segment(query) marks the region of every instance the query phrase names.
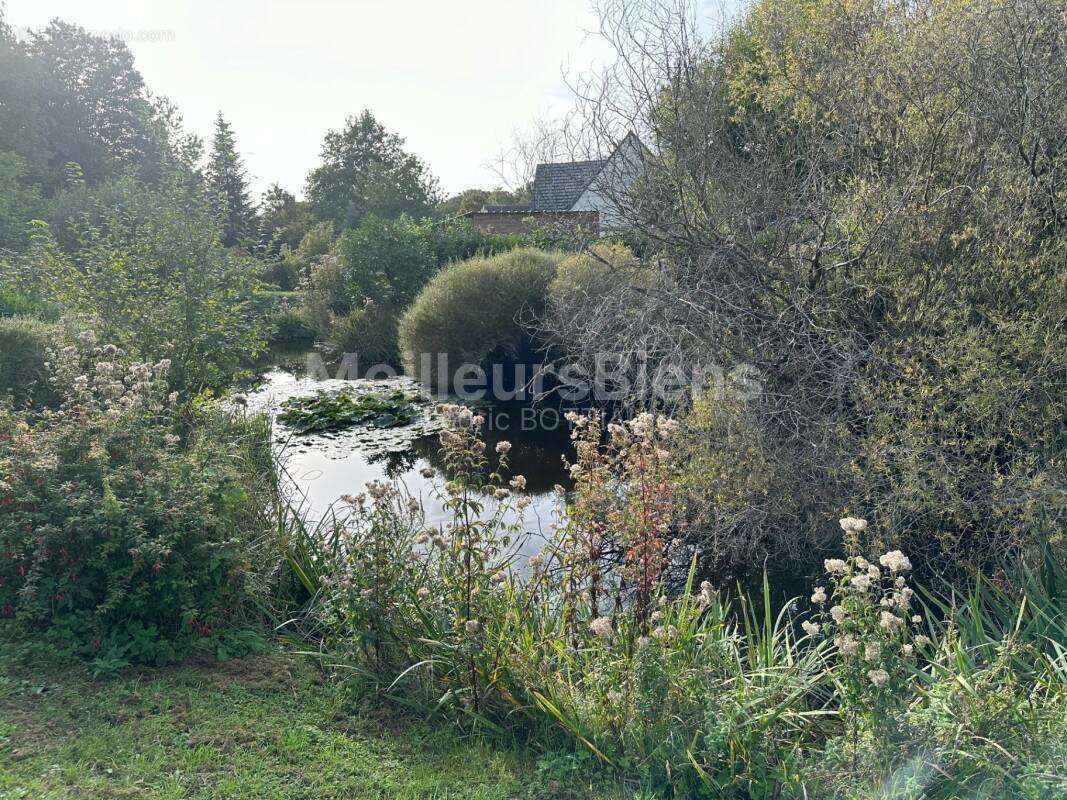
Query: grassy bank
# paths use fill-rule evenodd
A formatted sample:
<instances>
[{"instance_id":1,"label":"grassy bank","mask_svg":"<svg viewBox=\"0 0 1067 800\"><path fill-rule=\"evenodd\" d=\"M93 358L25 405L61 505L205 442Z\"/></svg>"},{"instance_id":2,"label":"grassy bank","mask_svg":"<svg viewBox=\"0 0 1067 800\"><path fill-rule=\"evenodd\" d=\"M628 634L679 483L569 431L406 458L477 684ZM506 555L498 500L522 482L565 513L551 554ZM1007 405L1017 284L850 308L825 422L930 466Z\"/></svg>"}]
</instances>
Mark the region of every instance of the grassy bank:
<instances>
[{"instance_id":1,"label":"grassy bank","mask_svg":"<svg viewBox=\"0 0 1067 800\"><path fill-rule=\"evenodd\" d=\"M447 730L377 712L373 706L361 707L325 683L300 659L276 653L217 664L125 672L119 679L94 683L81 667L47 671L18 668L0 658L0 798L233 798L413 798L613 798L633 795L569 789L533 761L512 751L462 739Z\"/></svg>"}]
</instances>

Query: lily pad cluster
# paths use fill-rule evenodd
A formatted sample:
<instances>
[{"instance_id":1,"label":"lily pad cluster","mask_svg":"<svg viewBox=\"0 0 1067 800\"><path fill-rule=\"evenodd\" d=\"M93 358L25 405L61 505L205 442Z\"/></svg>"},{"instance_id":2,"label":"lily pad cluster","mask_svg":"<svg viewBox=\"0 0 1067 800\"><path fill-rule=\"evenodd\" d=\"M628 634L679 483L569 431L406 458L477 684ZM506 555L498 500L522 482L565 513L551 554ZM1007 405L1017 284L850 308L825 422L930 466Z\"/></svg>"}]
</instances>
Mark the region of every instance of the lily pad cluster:
<instances>
[{"instance_id":1,"label":"lily pad cluster","mask_svg":"<svg viewBox=\"0 0 1067 800\"><path fill-rule=\"evenodd\" d=\"M398 389L393 391L357 393L350 391L343 391L331 393L321 391L311 396L290 398L283 403L278 419L296 433L303 434L339 430L360 426L365 426L376 429L385 429L409 425L415 421L424 398Z\"/></svg>"}]
</instances>

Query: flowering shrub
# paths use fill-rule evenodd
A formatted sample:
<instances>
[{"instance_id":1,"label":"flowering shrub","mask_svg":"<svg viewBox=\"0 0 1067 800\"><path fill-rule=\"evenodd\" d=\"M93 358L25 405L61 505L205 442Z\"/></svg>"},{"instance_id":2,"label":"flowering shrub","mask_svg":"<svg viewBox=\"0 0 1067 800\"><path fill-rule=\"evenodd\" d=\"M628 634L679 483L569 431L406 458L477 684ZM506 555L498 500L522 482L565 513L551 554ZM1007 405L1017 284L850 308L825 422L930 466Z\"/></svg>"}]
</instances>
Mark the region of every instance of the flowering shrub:
<instances>
[{"instance_id":1,"label":"flowering shrub","mask_svg":"<svg viewBox=\"0 0 1067 800\"><path fill-rule=\"evenodd\" d=\"M52 355L62 405L34 416L0 409L0 616L13 617L30 628L47 630L57 643L76 646L89 655L114 660L168 662L184 647L231 623L242 611L247 542L244 538L253 503L243 465L267 429L248 419L213 420L209 441L201 441L195 429L181 423L165 379L169 363L130 363L116 346L100 346L90 330Z\"/></svg>"}]
</instances>

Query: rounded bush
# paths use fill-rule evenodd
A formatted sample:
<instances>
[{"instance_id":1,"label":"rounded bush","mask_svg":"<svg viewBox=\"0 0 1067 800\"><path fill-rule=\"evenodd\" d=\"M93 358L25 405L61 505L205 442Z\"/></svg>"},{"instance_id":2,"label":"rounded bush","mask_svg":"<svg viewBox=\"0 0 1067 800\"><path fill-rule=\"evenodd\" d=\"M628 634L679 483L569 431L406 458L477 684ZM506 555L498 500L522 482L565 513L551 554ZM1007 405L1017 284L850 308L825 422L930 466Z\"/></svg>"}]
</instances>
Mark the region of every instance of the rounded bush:
<instances>
[{"instance_id":1,"label":"rounded bush","mask_svg":"<svg viewBox=\"0 0 1067 800\"><path fill-rule=\"evenodd\" d=\"M49 403L55 396L46 365L48 358L48 345L55 339L56 329L54 325L26 317L0 318L0 397L11 397L17 405L39 405Z\"/></svg>"},{"instance_id":2,"label":"rounded bush","mask_svg":"<svg viewBox=\"0 0 1067 800\"><path fill-rule=\"evenodd\" d=\"M555 277L549 287L549 296L553 302L571 302L587 297L596 297L605 293L622 278L634 279L641 266L639 261L632 251L622 244L610 243L598 243L586 251L568 256L560 264Z\"/></svg>"},{"instance_id":3,"label":"rounded bush","mask_svg":"<svg viewBox=\"0 0 1067 800\"><path fill-rule=\"evenodd\" d=\"M400 350L405 368L424 383L442 386L449 376L438 374L443 360L450 375L463 364L487 365L492 362L508 361L526 363L533 359L536 342L522 321L544 310L548 286L555 275L561 258L560 254L529 248L521 248L487 258L478 257L452 265L436 275L426 286L400 321Z\"/></svg>"}]
</instances>

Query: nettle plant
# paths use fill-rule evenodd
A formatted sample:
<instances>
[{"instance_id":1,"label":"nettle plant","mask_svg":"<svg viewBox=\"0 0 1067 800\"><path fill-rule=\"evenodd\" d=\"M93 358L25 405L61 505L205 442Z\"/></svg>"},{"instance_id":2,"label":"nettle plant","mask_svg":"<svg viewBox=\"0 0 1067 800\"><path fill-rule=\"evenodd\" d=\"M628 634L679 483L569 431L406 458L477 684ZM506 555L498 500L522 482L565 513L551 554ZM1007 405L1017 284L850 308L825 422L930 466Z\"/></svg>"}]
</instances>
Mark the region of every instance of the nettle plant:
<instances>
[{"instance_id":1,"label":"nettle plant","mask_svg":"<svg viewBox=\"0 0 1067 800\"><path fill-rule=\"evenodd\" d=\"M913 565L900 550L887 551L873 563L860 554L860 536L867 527L867 520L846 516L840 522L848 554L846 558L825 560L824 567L829 577L829 587L816 587L810 599L817 609L812 619L801 622L805 633L817 641L820 636L833 642L838 661L834 679L846 721L853 735L858 735L861 722L866 721L872 736L893 742L901 737L908 705L913 698L916 657L932 644L925 634L914 632L924 619L913 607L914 590L909 586L907 576Z\"/></svg>"}]
</instances>

